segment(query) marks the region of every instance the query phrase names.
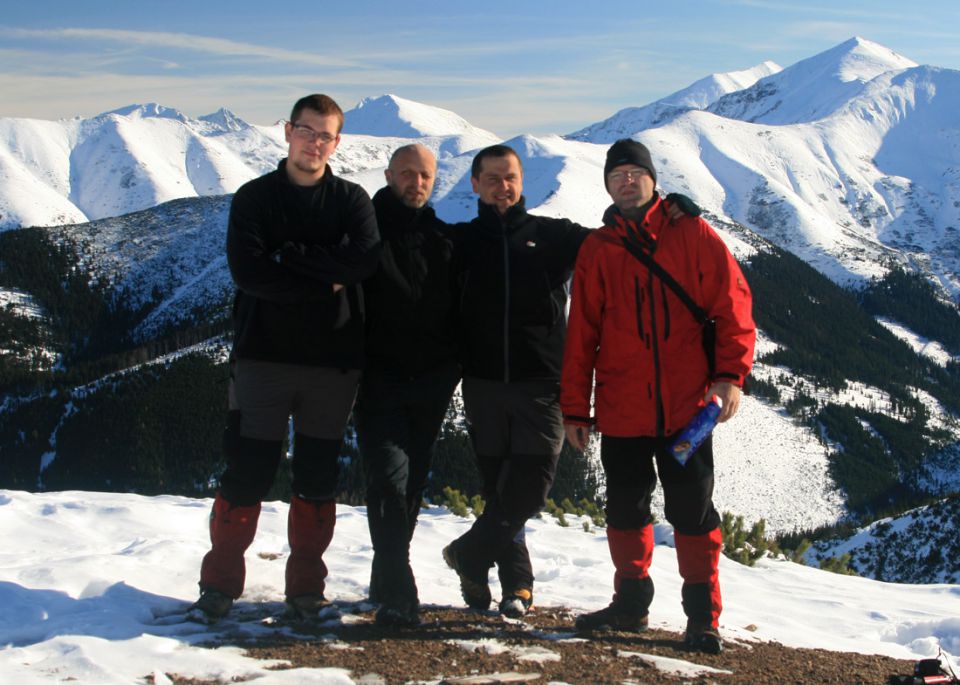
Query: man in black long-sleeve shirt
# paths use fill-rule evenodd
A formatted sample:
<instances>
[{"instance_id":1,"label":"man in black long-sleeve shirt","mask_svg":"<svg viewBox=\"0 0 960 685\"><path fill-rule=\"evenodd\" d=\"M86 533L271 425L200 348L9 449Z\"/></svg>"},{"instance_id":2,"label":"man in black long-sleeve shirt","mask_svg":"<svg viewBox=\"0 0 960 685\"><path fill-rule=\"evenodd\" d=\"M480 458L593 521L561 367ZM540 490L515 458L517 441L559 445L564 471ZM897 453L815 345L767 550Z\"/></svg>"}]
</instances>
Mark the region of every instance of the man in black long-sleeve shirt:
<instances>
[{"instance_id":1,"label":"man in black long-sleeve shirt","mask_svg":"<svg viewBox=\"0 0 960 685\"><path fill-rule=\"evenodd\" d=\"M375 616L379 625L414 626L419 620L418 591L409 561L409 549L429 471L434 446L452 394L460 378L454 319L454 296L450 280L451 244L445 224L428 204L436 174L436 159L425 146L414 144L396 149L385 173L387 185L375 194L373 201L383 242L379 268L364 284L367 313L366 362L355 412L358 441L366 478L368 522L374 553L369 596L382 605Z\"/></svg>"},{"instance_id":2,"label":"man in black long-sleeve shirt","mask_svg":"<svg viewBox=\"0 0 960 685\"><path fill-rule=\"evenodd\" d=\"M479 197L477 219L453 229L456 243L455 273L458 281L464 370L463 390L465 410L483 484L485 508L469 531L442 550L446 562L459 574L464 601L473 608L486 609L492 600L487 580L488 569L496 564L502 589L501 612L516 618L531 607L534 576L524 536L524 523L542 508L553 483L564 434L558 400L565 331L566 289L580 245L591 231L568 220L527 214L522 194L523 171L519 157L512 148L498 144L480 151L474 159L471 174L472 187Z\"/></svg>"},{"instance_id":3,"label":"man in black long-sleeve shirt","mask_svg":"<svg viewBox=\"0 0 960 685\"><path fill-rule=\"evenodd\" d=\"M198 619L214 621L226 614L243 589L245 576L244 553L253 540L262 501L273 483L291 415L293 422L292 494L288 525L290 552L286 567L285 592L290 612L304 617L323 607L326 570L322 556L333 535L339 451L343 430L354 401L363 358L363 298L358 284L375 270L379 253L379 238L373 206L363 188L335 176L327 163L339 143L344 116L334 100L324 95L310 95L297 102L284 129L290 152L276 170L242 186L233 197L227 236L227 259L237 289L233 312L235 329L227 427L224 436L225 469L210 518L211 550L204 556L200 577L201 596L192 612Z\"/></svg>"}]
</instances>

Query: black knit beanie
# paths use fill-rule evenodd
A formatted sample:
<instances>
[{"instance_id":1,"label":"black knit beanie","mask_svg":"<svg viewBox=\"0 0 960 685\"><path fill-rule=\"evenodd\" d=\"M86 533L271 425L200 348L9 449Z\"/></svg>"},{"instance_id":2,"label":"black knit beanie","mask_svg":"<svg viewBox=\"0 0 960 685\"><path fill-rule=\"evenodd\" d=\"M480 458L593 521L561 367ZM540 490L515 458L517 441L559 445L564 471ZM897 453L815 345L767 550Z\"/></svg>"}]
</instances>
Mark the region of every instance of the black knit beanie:
<instances>
[{"instance_id":1,"label":"black knit beanie","mask_svg":"<svg viewBox=\"0 0 960 685\"><path fill-rule=\"evenodd\" d=\"M649 150L643 144L631 139L619 139L611 146L607 153L604 169L604 183L607 184L607 176L611 170L620 165L631 164L647 169L650 173L655 187L657 179L656 172Z\"/></svg>"}]
</instances>

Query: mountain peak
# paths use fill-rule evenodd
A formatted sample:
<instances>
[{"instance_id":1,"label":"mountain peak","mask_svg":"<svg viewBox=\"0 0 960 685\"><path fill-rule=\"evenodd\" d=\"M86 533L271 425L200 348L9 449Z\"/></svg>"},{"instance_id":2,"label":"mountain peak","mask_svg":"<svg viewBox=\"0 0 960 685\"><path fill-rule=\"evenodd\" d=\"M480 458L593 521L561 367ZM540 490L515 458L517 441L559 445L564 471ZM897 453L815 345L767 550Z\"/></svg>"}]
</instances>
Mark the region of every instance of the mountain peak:
<instances>
[{"instance_id":1,"label":"mountain peak","mask_svg":"<svg viewBox=\"0 0 960 685\"><path fill-rule=\"evenodd\" d=\"M154 102L142 104L133 104L103 113L140 119L153 118L161 118L172 119L184 122L190 121L190 118L178 110L173 108L166 107Z\"/></svg>"},{"instance_id":2,"label":"mountain peak","mask_svg":"<svg viewBox=\"0 0 960 685\"><path fill-rule=\"evenodd\" d=\"M199 120L213 125L227 131L238 131L246 129L250 127L250 125L234 113L226 108L221 108L215 112L199 117Z\"/></svg>"},{"instance_id":3,"label":"mountain peak","mask_svg":"<svg viewBox=\"0 0 960 685\"><path fill-rule=\"evenodd\" d=\"M856 80L866 82L885 72L901 70L918 66L916 62L880 44L859 36L855 36L833 48L794 65L799 66L806 63L810 66L819 64L825 66L835 63L837 69L836 76L843 82Z\"/></svg>"},{"instance_id":4,"label":"mountain peak","mask_svg":"<svg viewBox=\"0 0 960 685\"><path fill-rule=\"evenodd\" d=\"M493 135L474 126L452 111L420 103L391 94L386 94L376 97L364 98L352 109L345 113L344 133L355 134L401 137L444 136L480 133L486 135Z\"/></svg>"},{"instance_id":5,"label":"mountain peak","mask_svg":"<svg viewBox=\"0 0 960 685\"><path fill-rule=\"evenodd\" d=\"M916 67L917 63L879 44L861 37L854 37L825 51L796 63L775 74L762 78L749 88L726 95L709 107L708 111L723 117L758 123L775 124L788 124L815 121L827 116L858 93L866 83L885 73Z\"/></svg>"}]
</instances>

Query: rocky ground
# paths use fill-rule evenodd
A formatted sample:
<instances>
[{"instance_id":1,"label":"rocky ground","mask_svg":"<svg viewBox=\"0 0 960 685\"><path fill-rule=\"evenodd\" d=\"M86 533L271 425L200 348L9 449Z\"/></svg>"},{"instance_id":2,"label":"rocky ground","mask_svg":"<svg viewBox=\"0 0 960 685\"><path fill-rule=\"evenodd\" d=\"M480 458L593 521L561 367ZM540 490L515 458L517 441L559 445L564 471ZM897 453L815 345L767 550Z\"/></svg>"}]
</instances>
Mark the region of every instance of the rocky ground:
<instances>
[{"instance_id":1,"label":"rocky ground","mask_svg":"<svg viewBox=\"0 0 960 685\"><path fill-rule=\"evenodd\" d=\"M892 674L912 674L914 663L881 656L790 648L777 643L728 641L720 655L693 653L683 648L681 634L655 629L640 635L607 631L587 637L574 632L572 615L559 608L538 608L522 621L505 620L494 612L481 613L446 607L426 607L419 628L389 629L374 626L372 610L345 611L341 618L313 624L290 623L280 618L276 637L251 642L241 632L226 631L216 645L241 645L252 658L281 660L291 667L332 667L346 669L355 683L364 685L513 683L517 682L585 684L679 683L754 684L884 684ZM176 685L224 685L216 681L204 681L167 674Z\"/></svg>"}]
</instances>

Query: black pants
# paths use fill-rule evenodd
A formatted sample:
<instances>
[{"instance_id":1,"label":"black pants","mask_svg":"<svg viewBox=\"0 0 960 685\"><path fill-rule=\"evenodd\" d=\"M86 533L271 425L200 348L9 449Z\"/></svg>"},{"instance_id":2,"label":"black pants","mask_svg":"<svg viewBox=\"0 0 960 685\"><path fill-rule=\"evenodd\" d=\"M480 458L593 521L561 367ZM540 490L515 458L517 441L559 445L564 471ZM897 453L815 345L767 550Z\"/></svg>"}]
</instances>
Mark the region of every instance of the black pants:
<instances>
[{"instance_id":1,"label":"black pants","mask_svg":"<svg viewBox=\"0 0 960 685\"><path fill-rule=\"evenodd\" d=\"M714 483L712 436L700 446L685 466L681 466L670 454L671 437L616 437L603 435L601 442L601 459L606 477L607 523L614 528L629 530L642 528L652 521L650 506L658 475L664 492L666 520L680 533L687 535L703 535L720 526L720 517L712 502Z\"/></svg>"},{"instance_id":2,"label":"black pants","mask_svg":"<svg viewBox=\"0 0 960 685\"><path fill-rule=\"evenodd\" d=\"M478 464L483 478L485 506L483 511L468 533L460 538L459 549L467 548L459 555L477 572L478 578L485 582L487 570L495 564L504 597L519 589L533 589L534 575L525 537L525 525L527 520L541 511L555 478L559 455L526 455L514 454L503 457L490 457L478 456Z\"/></svg>"},{"instance_id":3,"label":"black pants","mask_svg":"<svg viewBox=\"0 0 960 685\"><path fill-rule=\"evenodd\" d=\"M464 404L484 489L485 509L468 532L453 542L468 575L486 585L489 568L496 564L504 597L519 589L533 589L534 576L524 533L526 521L542 509L554 481L563 437L562 419L558 402L559 383L552 381L535 381L504 383L467 377L464 381Z\"/></svg>"},{"instance_id":4,"label":"black pants","mask_svg":"<svg viewBox=\"0 0 960 685\"><path fill-rule=\"evenodd\" d=\"M415 601L416 590L409 564L409 546L416 523L436 441L452 394L460 378L459 366L454 363L445 363L414 379L395 379L374 368L364 371L354 416L360 452L366 478L368 519L374 556L371 578L371 596L379 601L389 601L397 597L410 601Z\"/></svg>"}]
</instances>

